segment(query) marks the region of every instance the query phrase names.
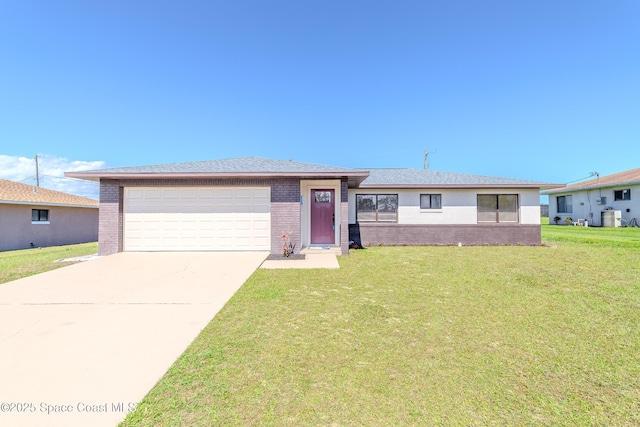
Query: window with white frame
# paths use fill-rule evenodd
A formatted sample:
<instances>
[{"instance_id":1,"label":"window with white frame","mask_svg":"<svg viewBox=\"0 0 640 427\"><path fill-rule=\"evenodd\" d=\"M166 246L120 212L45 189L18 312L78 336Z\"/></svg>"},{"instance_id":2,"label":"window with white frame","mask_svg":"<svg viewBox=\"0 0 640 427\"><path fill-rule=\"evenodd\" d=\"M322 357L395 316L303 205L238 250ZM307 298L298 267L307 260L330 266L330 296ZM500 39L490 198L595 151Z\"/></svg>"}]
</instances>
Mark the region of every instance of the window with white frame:
<instances>
[{"instance_id":1,"label":"window with white frame","mask_svg":"<svg viewBox=\"0 0 640 427\"><path fill-rule=\"evenodd\" d=\"M356 197L356 222L397 222L398 198L398 194L358 194Z\"/></svg>"},{"instance_id":2,"label":"window with white frame","mask_svg":"<svg viewBox=\"0 0 640 427\"><path fill-rule=\"evenodd\" d=\"M31 219L32 223L48 223L49 221L49 210L41 209L32 209L32 217Z\"/></svg>"},{"instance_id":3,"label":"window with white frame","mask_svg":"<svg viewBox=\"0 0 640 427\"><path fill-rule=\"evenodd\" d=\"M420 209L441 209L441 194L420 194Z\"/></svg>"},{"instance_id":4,"label":"window with white frame","mask_svg":"<svg viewBox=\"0 0 640 427\"><path fill-rule=\"evenodd\" d=\"M625 189L623 190L614 190L614 201L618 201L631 200L630 191L630 189Z\"/></svg>"},{"instance_id":5,"label":"window with white frame","mask_svg":"<svg viewBox=\"0 0 640 427\"><path fill-rule=\"evenodd\" d=\"M518 194L479 194L477 198L478 222L511 223L516 223L519 221L518 212Z\"/></svg>"},{"instance_id":6,"label":"window with white frame","mask_svg":"<svg viewBox=\"0 0 640 427\"><path fill-rule=\"evenodd\" d=\"M571 195L567 195L565 196L558 196L556 197L557 205L557 213L573 213L572 206L572 197Z\"/></svg>"}]
</instances>

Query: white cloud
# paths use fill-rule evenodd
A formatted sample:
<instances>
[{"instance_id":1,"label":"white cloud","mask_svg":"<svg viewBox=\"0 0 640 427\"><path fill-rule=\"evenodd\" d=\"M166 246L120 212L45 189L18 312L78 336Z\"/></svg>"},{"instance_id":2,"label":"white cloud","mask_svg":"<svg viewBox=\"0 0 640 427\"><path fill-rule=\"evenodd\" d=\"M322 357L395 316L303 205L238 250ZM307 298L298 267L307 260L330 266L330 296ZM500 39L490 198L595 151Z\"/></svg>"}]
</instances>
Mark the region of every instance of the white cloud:
<instances>
[{"instance_id":1,"label":"white cloud","mask_svg":"<svg viewBox=\"0 0 640 427\"><path fill-rule=\"evenodd\" d=\"M64 172L72 172L104 168L105 161L82 161L78 160L70 161L66 158L49 155L38 155L38 172L41 187L96 199L99 197L99 185L95 182L64 177ZM36 181L36 164L34 158L0 155L0 178L35 185Z\"/></svg>"}]
</instances>

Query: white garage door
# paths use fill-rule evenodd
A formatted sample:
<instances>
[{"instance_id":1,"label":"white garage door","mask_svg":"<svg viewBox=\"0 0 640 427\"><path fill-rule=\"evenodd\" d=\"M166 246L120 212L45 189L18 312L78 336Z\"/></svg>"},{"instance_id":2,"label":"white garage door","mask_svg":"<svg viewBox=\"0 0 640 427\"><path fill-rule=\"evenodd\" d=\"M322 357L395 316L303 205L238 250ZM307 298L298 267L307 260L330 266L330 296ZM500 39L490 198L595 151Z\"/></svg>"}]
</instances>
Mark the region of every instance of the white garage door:
<instances>
[{"instance_id":1,"label":"white garage door","mask_svg":"<svg viewBox=\"0 0 640 427\"><path fill-rule=\"evenodd\" d=\"M270 187L206 187L159 187L153 188L131 187L124 190L124 250L129 251L177 251L270 250Z\"/></svg>"}]
</instances>

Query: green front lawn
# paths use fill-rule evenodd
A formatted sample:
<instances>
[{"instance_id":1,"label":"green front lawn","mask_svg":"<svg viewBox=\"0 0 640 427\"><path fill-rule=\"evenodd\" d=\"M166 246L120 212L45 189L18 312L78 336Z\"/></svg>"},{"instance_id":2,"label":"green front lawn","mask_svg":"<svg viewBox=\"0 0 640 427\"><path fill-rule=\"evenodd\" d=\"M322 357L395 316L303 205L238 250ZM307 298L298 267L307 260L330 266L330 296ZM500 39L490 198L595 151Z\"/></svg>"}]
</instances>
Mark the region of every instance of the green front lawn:
<instances>
[{"instance_id":1,"label":"green front lawn","mask_svg":"<svg viewBox=\"0 0 640 427\"><path fill-rule=\"evenodd\" d=\"M258 270L205 329L122 425L129 426L291 425L366 426L429 425L640 425L640 229L622 230L543 226L544 247L378 247L352 252L352 256L340 258L340 270Z\"/></svg>"},{"instance_id":2,"label":"green front lawn","mask_svg":"<svg viewBox=\"0 0 640 427\"><path fill-rule=\"evenodd\" d=\"M548 242L554 243L565 242L580 245L584 244L590 246L614 247L634 249L640 248L640 228L629 227L625 228L576 227L564 225L542 225L543 235L543 239Z\"/></svg>"},{"instance_id":3,"label":"green front lawn","mask_svg":"<svg viewBox=\"0 0 640 427\"><path fill-rule=\"evenodd\" d=\"M0 252L0 284L14 280L62 267L71 264L67 262L61 263L54 263L53 261L61 259L96 254L98 249L97 242L79 244L30 249Z\"/></svg>"}]
</instances>

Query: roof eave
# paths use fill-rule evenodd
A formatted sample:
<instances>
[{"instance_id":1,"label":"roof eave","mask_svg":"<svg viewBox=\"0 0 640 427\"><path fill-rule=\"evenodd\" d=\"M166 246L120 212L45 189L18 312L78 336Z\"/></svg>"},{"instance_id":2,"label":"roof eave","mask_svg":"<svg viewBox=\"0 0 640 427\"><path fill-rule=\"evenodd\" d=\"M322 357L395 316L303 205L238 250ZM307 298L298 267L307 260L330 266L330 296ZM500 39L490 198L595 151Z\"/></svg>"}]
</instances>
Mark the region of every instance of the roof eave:
<instances>
[{"instance_id":1,"label":"roof eave","mask_svg":"<svg viewBox=\"0 0 640 427\"><path fill-rule=\"evenodd\" d=\"M178 172L174 173L168 172L122 173L97 173L75 172L66 172L65 176L73 178L95 181L102 179L169 179L208 178L237 178L241 177L258 178L293 177L335 178L347 177L348 178L365 179L369 176L369 172L353 171L320 172L308 171L306 172Z\"/></svg>"},{"instance_id":2,"label":"roof eave","mask_svg":"<svg viewBox=\"0 0 640 427\"><path fill-rule=\"evenodd\" d=\"M432 184L426 183L424 184L364 184L360 185L360 188L404 188L408 189L423 188L441 188L464 189L475 188L479 189L484 188L524 188L537 189L548 186L547 184Z\"/></svg>"},{"instance_id":3,"label":"roof eave","mask_svg":"<svg viewBox=\"0 0 640 427\"><path fill-rule=\"evenodd\" d=\"M544 191L543 194L553 194L567 192L578 191L582 191L615 187L631 185L640 185L640 180L634 180L632 181L620 182L600 184L591 185L579 187L570 187L564 186L560 188L549 190Z\"/></svg>"},{"instance_id":4,"label":"roof eave","mask_svg":"<svg viewBox=\"0 0 640 427\"><path fill-rule=\"evenodd\" d=\"M85 208L99 209L99 205L86 205L76 204L54 203L42 202L24 201L4 200L0 200L0 204L24 205L35 206L43 206L62 207Z\"/></svg>"}]
</instances>

